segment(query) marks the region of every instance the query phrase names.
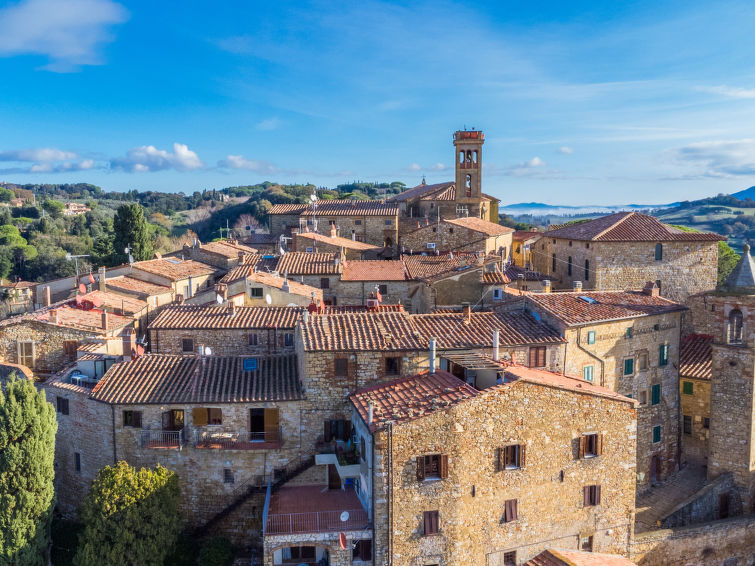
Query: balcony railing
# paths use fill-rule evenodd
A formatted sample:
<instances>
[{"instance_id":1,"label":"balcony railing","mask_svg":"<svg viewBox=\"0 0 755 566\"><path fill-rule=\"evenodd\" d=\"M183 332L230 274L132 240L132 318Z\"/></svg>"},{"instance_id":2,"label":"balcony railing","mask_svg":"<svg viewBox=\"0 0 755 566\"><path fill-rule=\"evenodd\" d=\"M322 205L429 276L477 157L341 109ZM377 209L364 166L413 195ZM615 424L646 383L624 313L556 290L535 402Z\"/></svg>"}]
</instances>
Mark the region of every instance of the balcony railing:
<instances>
[{"instance_id":1,"label":"balcony railing","mask_svg":"<svg viewBox=\"0 0 755 566\"><path fill-rule=\"evenodd\" d=\"M143 448L162 449L181 449L184 444L184 430L141 430L141 444Z\"/></svg>"},{"instance_id":2,"label":"balcony railing","mask_svg":"<svg viewBox=\"0 0 755 566\"><path fill-rule=\"evenodd\" d=\"M201 449L242 450L254 450L275 448L279 448L281 444L282 432L280 428L273 430L262 432L239 432L194 430L193 443L196 448Z\"/></svg>"},{"instance_id":3,"label":"balcony railing","mask_svg":"<svg viewBox=\"0 0 755 566\"><path fill-rule=\"evenodd\" d=\"M265 524L265 535L280 535L327 532L364 529L370 526L369 517L364 509L349 509L347 521L340 520L344 511L325 511L301 513L275 514L268 514Z\"/></svg>"}]
</instances>

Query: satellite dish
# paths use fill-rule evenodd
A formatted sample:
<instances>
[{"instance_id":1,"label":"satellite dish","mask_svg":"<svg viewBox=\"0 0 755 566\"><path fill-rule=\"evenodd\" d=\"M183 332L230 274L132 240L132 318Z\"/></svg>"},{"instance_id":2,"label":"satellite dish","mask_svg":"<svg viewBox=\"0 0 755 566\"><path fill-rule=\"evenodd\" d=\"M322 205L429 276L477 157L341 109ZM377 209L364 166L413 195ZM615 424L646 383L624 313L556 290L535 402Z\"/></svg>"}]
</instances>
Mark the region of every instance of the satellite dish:
<instances>
[{"instance_id":1,"label":"satellite dish","mask_svg":"<svg viewBox=\"0 0 755 566\"><path fill-rule=\"evenodd\" d=\"M343 523L344 522L348 521L349 517L350 516L348 511L343 511L340 516L340 519Z\"/></svg>"},{"instance_id":2,"label":"satellite dish","mask_svg":"<svg viewBox=\"0 0 755 566\"><path fill-rule=\"evenodd\" d=\"M223 299L222 295L218 294L217 296L216 294L216 300L218 304L222 304L223 303Z\"/></svg>"},{"instance_id":3,"label":"satellite dish","mask_svg":"<svg viewBox=\"0 0 755 566\"><path fill-rule=\"evenodd\" d=\"M78 289L81 294L85 294L87 291L86 285L82 283L80 283Z\"/></svg>"},{"instance_id":4,"label":"satellite dish","mask_svg":"<svg viewBox=\"0 0 755 566\"><path fill-rule=\"evenodd\" d=\"M204 350L204 355L206 356L210 356L212 355L212 351L210 347L205 347Z\"/></svg>"},{"instance_id":5,"label":"satellite dish","mask_svg":"<svg viewBox=\"0 0 755 566\"><path fill-rule=\"evenodd\" d=\"M272 302L272 298L270 294L268 292L265 297L266 302L269 306Z\"/></svg>"},{"instance_id":6,"label":"satellite dish","mask_svg":"<svg viewBox=\"0 0 755 566\"><path fill-rule=\"evenodd\" d=\"M342 550L345 550L347 547L347 541L345 533L340 533L339 536L339 544Z\"/></svg>"}]
</instances>

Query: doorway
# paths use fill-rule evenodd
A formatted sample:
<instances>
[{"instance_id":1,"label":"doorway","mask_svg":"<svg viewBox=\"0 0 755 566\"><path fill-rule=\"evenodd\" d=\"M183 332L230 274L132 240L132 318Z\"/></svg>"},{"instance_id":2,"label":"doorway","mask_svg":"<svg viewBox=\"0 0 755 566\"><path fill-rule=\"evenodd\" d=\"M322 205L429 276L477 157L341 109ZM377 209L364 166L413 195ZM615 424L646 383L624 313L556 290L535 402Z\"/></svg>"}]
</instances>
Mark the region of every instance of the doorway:
<instances>
[{"instance_id":1,"label":"doorway","mask_svg":"<svg viewBox=\"0 0 755 566\"><path fill-rule=\"evenodd\" d=\"M341 479L337 469L334 464L328 464L328 489L333 490L341 490Z\"/></svg>"},{"instance_id":2,"label":"doorway","mask_svg":"<svg viewBox=\"0 0 755 566\"><path fill-rule=\"evenodd\" d=\"M651 457L650 468L650 480L651 484L657 483L659 474L659 465L660 467L659 456L655 455Z\"/></svg>"}]
</instances>

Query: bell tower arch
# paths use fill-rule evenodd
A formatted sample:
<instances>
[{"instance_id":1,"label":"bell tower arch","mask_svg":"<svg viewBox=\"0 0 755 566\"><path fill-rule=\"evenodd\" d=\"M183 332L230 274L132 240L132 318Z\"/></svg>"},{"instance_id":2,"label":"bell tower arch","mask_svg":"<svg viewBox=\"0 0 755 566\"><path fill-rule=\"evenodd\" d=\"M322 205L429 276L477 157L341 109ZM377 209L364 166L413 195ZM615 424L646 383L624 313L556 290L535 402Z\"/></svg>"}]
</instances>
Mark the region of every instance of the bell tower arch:
<instances>
[{"instance_id":1,"label":"bell tower arch","mask_svg":"<svg viewBox=\"0 0 755 566\"><path fill-rule=\"evenodd\" d=\"M482 146L484 142L484 132L477 130L459 130L454 133L456 184L456 201L471 204L475 202L479 204L481 197ZM471 201L466 199L476 199Z\"/></svg>"}]
</instances>

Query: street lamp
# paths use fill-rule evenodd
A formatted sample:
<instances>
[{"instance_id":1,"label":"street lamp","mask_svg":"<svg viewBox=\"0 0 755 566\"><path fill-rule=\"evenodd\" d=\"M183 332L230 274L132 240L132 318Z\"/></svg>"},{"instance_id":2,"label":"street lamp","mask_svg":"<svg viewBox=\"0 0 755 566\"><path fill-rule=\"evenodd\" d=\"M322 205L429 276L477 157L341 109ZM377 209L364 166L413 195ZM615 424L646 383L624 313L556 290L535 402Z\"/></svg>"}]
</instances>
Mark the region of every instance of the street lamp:
<instances>
[{"instance_id":1,"label":"street lamp","mask_svg":"<svg viewBox=\"0 0 755 566\"><path fill-rule=\"evenodd\" d=\"M67 261L71 261L73 259L75 263L76 275L76 284L78 287L79 281L78 258L89 257L91 256L87 255L73 255L69 253L66 253L66 257L65 255Z\"/></svg>"}]
</instances>

